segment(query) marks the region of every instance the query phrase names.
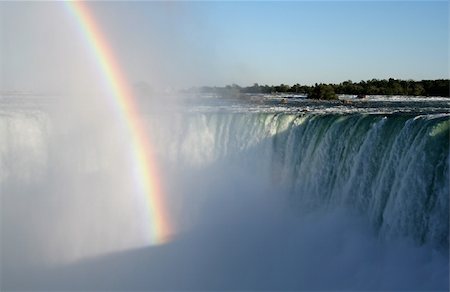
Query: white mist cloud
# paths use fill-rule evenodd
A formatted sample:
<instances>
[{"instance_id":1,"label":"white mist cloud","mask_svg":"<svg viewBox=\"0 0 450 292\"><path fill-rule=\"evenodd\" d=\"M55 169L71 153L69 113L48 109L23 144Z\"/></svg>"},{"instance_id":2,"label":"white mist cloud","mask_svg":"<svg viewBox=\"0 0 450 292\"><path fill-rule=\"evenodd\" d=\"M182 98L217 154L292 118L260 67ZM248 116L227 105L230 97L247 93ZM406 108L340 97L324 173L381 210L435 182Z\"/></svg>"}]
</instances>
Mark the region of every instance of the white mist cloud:
<instances>
[{"instance_id":1,"label":"white mist cloud","mask_svg":"<svg viewBox=\"0 0 450 292\"><path fill-rule=\"evenodd\" d=\"M156 90L161 91L203 84L204 77L209 76L215 71L212 67L214 54L207 30L202 18L189 16L192 12L189 6L179 3L142 3L138 5L119 3L89 3L87 6L102 34L101 38L106 41L105 45L111 50L122 74L130 85L142 82L146 83ZM0 12L2 17L1 30L1 55L0 62L2 70L1 90L14 90L50 93L74 93L80 95L106 93L108 89L104 82L104 77L99 65L98 57L94 53L92 45L85 37L86 33L70 11L69 5L53 2L42 3L20 2L0 3Z\"/></svg>"},{"instance_id":2,"label":"white mist cloud","mask_svg":"<svg viewBox=\"0 0 450 292\"><path fill-rule=\"evenodd\" d=\"M427 247L416 247L408 241L384 242L379 240L367 221L357 214L344 209L299 213L286 205L286 197L280 189L268 185L252 175L233 168L221 168L199 171L195 187L189 184L193 176L188 174L185 181L180 177L172 177L184 190L183 196L189 197L184 202L184 212L197 212L194 226L167 245L114 253L37 273L39 280L30 282L29 287L49 289L140 290L242 290L341 290L428 290L441 289L448 286L448 262L442 254ZM27 286L8 278L10 285Z\"/></svg>"}]
</instances>

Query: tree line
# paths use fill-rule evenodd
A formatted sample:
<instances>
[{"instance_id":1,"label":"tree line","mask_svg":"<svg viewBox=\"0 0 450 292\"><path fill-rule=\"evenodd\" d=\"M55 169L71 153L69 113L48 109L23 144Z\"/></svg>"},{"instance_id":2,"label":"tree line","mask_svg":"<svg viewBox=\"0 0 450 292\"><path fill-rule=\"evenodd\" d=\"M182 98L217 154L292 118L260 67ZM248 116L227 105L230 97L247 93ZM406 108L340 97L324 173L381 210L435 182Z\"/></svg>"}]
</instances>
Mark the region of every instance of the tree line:
<instances>
[{"instance_id":1,"label":"tree line","mask_svg":"<svg viewBox=\"0 0 450 292\"><path fill-rule=\"evenodd\" d=\"M194 89L203 93L211 93L226 97L238 97L244 94L271 94L282 93L301 94L306 95L311 98L328 99L334 99L336 94L346 94L363 96L368 95L398 95L421 96L441 96L450 97L450 79L426 80L419 81L394 79L374 79L366 81L352 82L351 80L342 82L338 84L316 84L312 86L296 84L291 86L283 84L273 86L267 85L260 85L256 83L251 86L246 87L242 87L236 84L230 85L223 87L210 87L206 86ZM325 95L320 93L325 91Z\"/></svg>"}]
</instances>

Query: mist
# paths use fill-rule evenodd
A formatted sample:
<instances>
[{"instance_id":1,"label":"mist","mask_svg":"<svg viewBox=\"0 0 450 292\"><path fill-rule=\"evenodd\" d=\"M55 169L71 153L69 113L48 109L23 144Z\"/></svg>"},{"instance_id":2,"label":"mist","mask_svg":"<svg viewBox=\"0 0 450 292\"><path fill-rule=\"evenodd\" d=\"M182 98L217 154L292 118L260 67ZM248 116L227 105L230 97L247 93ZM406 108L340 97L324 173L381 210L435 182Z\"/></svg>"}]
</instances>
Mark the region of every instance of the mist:
<instances>
[{"instance_id":1,"label":"mist","mask_svg":"<svg viewBox=\"0 0 450 292\"><path fill-rule=\"evenodd\" d=\"M155 92L161 93L217 82L221 77L221 72L213 64L216 57L213 43L208 41L215 32L207 30L206 17L199 13L192 17L195 9L187 4L158 2L134 4L118 3L100 3L90 3L89 8L99 25L102 33L114 55L118 57L119 69L131 87L144 83ZM9 57L0 59L2 71L1 90L27 92L50 95L56 98L72 99L87 95L104 95L108 93L108 85L104 83L102 73L99 69L98 58L93 52L91 45L85 38L85 34L77 23L67 3L38 3L10 2L0 4L1 25L2 55ZM175 25L182 20L183 26Z\"/></svg>"}]
</instances>

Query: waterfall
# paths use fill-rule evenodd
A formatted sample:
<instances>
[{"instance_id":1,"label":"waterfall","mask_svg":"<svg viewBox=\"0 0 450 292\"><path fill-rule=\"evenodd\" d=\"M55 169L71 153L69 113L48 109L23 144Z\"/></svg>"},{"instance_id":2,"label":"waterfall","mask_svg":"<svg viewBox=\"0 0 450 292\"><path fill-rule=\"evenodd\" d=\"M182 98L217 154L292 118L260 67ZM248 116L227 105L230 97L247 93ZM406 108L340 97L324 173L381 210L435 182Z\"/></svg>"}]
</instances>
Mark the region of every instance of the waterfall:
<instances>
[{"instance_id":1,"label":"waterfall","mask_svg":"<svg viewBox=\"0 0 450 292\"><path fill-rule=\"evenodd\" d=\"M12 107L0 109L0 149L1 247L2 277L6 288L54 290L104 290L119 289L228 290L237 288L285 290L338 289L368 290L379 289L448 289L449 203L449 135L450 123L448 114L331 114L283 112L169 111L164 113L148 113L143 116L156 157L160 177L178 233L172 243L159 247L143 247L141 220L132 193L133 182L127 150L129 142L120 135L122 125L94 112L80 118L80 112L70 118L66 112L56 114L40 108Z\"/></svg>"},{"instance_id":2,"label":"waterfall","mask_svg":"<svg viewBox=\"0 0 450 292\"><path fill-rule=\"evenodd\" d=\"M268 180L288 190L289 203L299 210L330 209L344 206L363 214L368 218L381 237L394 238L408 237L418 243L444 247L448 247L449 225L449 120L447 115L422 116L402 115L335 114L321 115L298 115L278 113L209 113L205 114L177 115L163 121L163 126L159 117L149 117L148 123L154 125L153 140L159 143L160 155L180 167L184 165L190 168L206 168L210 165L233 164L253 174L258 173L262 181Z\"/></svg>"}]
</instances>

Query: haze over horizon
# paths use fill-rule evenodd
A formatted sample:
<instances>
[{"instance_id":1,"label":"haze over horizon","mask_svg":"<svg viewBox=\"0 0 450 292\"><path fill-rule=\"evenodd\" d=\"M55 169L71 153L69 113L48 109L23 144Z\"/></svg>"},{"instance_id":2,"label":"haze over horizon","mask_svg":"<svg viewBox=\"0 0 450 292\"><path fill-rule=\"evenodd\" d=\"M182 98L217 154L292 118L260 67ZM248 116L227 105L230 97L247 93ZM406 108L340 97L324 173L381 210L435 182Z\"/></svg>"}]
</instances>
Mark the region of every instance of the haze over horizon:
<instances>
[{"instance_id":1,"label":"haze over horizon","mask_svg":"<svg viewBox=\"0 0 450 292\"><path fill-rule=\"evenodd\" d=\"M88 4L116 55L131 85L143 82L155 88L184 88L194 86L221 86L234 83L244 86L254 84L307 84L391 78L420 80L425 79L445 79L449 78L448 65L448 16L449 6L447 1L425 2L230 2L92 2ZM1 75L0 90L65 91L82 88L94 89L99 88L95 62L86 52L86 46L63 3L46 3L2 2L0 6L1 24L0 61Z\"/></svg>"}]
</instances>

